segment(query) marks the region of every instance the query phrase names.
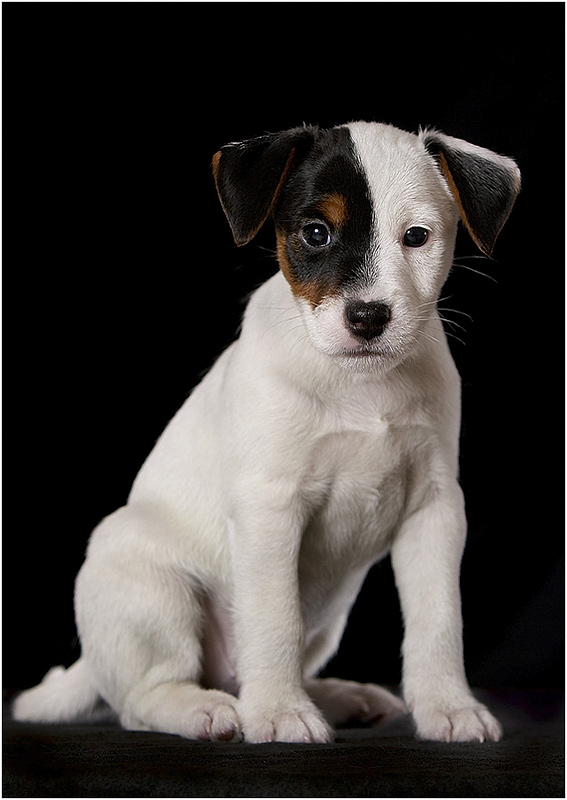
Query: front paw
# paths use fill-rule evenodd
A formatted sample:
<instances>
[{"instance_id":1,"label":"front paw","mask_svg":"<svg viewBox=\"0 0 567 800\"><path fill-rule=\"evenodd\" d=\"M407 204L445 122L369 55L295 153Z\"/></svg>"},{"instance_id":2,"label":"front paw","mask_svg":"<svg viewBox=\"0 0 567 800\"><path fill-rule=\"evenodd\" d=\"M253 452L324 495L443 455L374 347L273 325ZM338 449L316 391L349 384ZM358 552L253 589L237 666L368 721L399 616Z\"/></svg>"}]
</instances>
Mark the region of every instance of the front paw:
<instances>
[{"instance_id":1,"label":"front paw","mask_svg":"<svg viewBox=\"0 0 567 800\"><path fill-rule=\"evenodd\" d=\"M471 699L467 704L446 707L439 705L435 707L427 706L415 706L413 714L417 729L418 738L426 740L450 742L487 741L499 741L502 736L502 727L485 706Z\"/></svg>"},{"instance_id":2,"label":"front paw","mask_svg":"<svg viewBox=\"0 0 567 800\"><path fill-rule=\"evenodd\" d=\"M307 743L330 743L333 739L333 733L318 710L309 702L275 708L266 707L249 710L241 706L239 709L245 741L252 743L276 742Z\"/></svg>"}]
</instances>

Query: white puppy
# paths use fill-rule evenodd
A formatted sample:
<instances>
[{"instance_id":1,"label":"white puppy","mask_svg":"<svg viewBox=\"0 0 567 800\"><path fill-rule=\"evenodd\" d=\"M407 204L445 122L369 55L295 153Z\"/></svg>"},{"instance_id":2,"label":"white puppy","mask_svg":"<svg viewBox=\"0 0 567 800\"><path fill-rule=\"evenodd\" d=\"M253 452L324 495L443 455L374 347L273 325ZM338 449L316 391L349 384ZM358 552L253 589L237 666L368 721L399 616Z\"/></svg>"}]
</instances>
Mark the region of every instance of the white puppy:
<instances>
[{"instance_id":1,"label":"white puppy","mask_svg":"<svg viewBox=\"0 0 567 800\"><path fill-rule=\"evenodd\" d=\"M482 251L489 254L519 190L520 174L512 160L432 130L413 135L383 124L357 122L328 130L305 127L226 146L212 160L218 192L238 245L249 242L268 218L274 218L280 271L251 296L239 339L224 353L168 426L135 480L127 505L105 519L94 532L76 586L76 617L82 645L82 658L68 670L53 669L39 686L20 694L13 711L18 720L65 721L88 715L102 697L126 727L215 740L329 742L333 726L355 719L370 722L405 711L404 703L379 686L315 677L337 649L350 610L369 568L390 551L404 617L403 691L420 737L435 740L498 740L501 726L470 693L463 664L459 578L466 526L462 495L457 479L461 386L435 305L451 266L459 214Z\"/></svg>"}]
</instances>

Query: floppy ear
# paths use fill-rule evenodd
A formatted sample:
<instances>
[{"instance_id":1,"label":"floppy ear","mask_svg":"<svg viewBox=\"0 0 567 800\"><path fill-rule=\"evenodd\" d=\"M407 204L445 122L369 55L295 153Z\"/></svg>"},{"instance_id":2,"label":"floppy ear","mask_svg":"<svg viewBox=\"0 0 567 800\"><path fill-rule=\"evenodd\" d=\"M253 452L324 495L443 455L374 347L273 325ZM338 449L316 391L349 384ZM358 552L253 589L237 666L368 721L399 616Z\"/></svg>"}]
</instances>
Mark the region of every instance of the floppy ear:
<instances>
[{"instance_id":1,"label":"floppy ear","mask_svg":"<svg viewBox=\"0 0 567 800\"><path fill-rule=\"evenodd\" d=\"M423 132L421 136L426 149L434 156L446 180L458 206L462 220L474 241L483 253L490 256L497 238L509 215L520 189L521 178L519 169L513 160L467 142L433 130Z\"/></svg>"},{"instance_id":2,"label":"floppy ear","mask_svg":"<svg viewBox=\"0 0 567 800\"><path fill-rule=\"evenodd\" d=\"M241 142L227 145L215 154L212 161L213 173L219 198L232 230L235 241L238 246L248 243L258 232L272 211L293 164L305 153L313 141L316 129L306 127L293 129L275 134L269 134Z\"/></svg>"}]
</instances>

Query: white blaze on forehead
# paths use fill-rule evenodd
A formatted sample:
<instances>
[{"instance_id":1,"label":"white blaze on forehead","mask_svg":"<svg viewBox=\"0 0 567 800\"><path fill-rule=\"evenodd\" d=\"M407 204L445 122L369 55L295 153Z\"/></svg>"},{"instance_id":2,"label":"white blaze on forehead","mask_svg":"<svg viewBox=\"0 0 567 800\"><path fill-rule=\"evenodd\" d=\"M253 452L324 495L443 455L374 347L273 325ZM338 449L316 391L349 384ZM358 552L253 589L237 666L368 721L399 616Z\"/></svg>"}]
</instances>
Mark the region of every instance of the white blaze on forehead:
<instances>
[{"instance_id":1,"label":"white blaze on forehead","mask_svg":"<svg viewBox=\"0 0 567 800\"><path fill-rule=\"evenodd\" d=\"M348 125L356 153L364 170L371 194L375 217L376 232L379 238L381 229L390 230L390 235L407 225L418 224L427 220L419 218L427 216L441 225L446 219L456 215L456 207L450 191L441 177L432 159L417 136L392 126L378 123L355 122Z\"/></svg>"},{"instance_id":2,"label":"white blaze on forehead","mask_svg":"<svg viewBox=\"0 0 567 800\"><path fill-rule=\"evenodd\" d=\"M412 281L420 293L429 300L438 288L438 276L446 273L450 266L458 217L458 210L450 191L433 160L418 136L385 124L358 122L348 125L354 147L368 183L373 209L373 262L367 265L369 289L377 293L373 299L388 299L401 294L407 295L411 288L407 282L411 278L403 264L411 262ZM405 232L412 226L422 226L431 231L428 247L412 249L410 254L402 243Z\"/></svg>"}]
</instances>

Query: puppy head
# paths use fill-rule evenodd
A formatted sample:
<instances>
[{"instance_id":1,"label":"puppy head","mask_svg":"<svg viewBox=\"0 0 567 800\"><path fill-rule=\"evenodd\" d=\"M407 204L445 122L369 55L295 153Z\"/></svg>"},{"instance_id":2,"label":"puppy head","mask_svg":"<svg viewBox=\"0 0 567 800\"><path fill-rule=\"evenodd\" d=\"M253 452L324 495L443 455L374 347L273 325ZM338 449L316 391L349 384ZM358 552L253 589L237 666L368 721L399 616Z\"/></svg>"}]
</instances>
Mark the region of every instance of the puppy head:
<instances>
[{"instance_id":1,"label":"puppy head","mask_svg":"<svg viewBox=\"0 0 567 800\"><path fill-rule=\"evenodd\" d=\"M313 345L344 367L361 371L388 369L408 356L419 343L426 340L424 328L432 314L452 262L457 223L460 216L479 248L489 255L519 191L520 176L514 161L432 130L413 135L385 124L357 122L327 130L304 127L225 146L213 158L213 171L219 196L238 246L250 241L270 216L275 223L278 261L298 304Z\"/></svg>"}]
</instances>

